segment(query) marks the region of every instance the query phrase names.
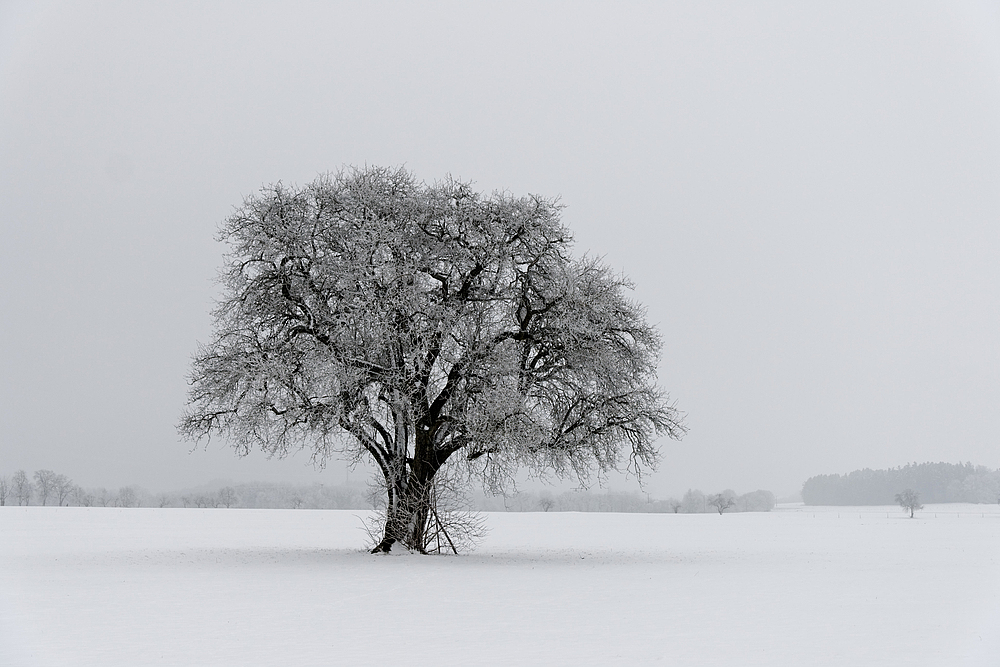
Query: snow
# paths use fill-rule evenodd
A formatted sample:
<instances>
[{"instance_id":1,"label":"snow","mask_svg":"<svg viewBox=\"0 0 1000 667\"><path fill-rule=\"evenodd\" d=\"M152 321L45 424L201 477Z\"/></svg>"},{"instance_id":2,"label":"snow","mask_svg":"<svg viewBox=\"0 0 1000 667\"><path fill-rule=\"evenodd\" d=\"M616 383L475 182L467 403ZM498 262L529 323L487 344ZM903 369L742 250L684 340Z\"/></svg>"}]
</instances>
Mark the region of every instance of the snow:
<instances>
[{"instance_id":1,"label":"snow","mask_svg":"<svg viewBox=\"0 0 1000 667\"><path fill-rule=\"evenodd\" d=\"M466 556L367 555L361 511L0 507L0 666L115 665L586 665L635 664L748 666L861 665L1000 665L1000 507L976 505L928 506L911 521L897 508L782 507L770 513L681 515L665 514L500 513L488 514L489 534L479 550Z\"/></svg>"}]
</instances>

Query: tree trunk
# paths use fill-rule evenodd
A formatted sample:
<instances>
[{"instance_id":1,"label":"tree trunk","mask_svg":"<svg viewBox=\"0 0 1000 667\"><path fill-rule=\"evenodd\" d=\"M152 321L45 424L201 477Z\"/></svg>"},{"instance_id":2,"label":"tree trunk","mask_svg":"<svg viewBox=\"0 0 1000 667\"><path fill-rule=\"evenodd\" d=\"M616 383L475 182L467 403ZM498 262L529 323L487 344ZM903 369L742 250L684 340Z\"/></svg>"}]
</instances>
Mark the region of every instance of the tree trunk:
<instances>
[{"instance_id":1,"label":"tree trunk","mask_svg":"<svg viewBox=\"0 0 1000 667\"><path fill-rule=\"evenodd\" d=\"M382 540L372 549L371 553L388 552L397 541L410 549L423 552L425 548L425 533L430 510L430 480L426 483L418 483L411 480L405 485L396 487L395 491L389 492L385 523Z\"/></svg>"},{"instance_id":2,"label":"tree trunk","mask_svg":"<svg viewBox=\"0 0 1000 667\"><path fill-rule=\"evenodd\" d=\"M405 543L407 519L406 503L406 467L404 461L391 461L385 474L386 503L385 522L382 540L372 549L371 553L383 552L388 553L396 541L403 539Z\"/></svg>"},{"instance_id":3,"label":"tree trunk","mask_svg":"<svg viewBox=\"0 0 1000 667\"><path fill-rule=\"evenodd\" d=\"M421 429L417 431L416 445L413 458L406 461L399 461L389 467L389 476L386 480L387 500L386 520L382 540L372 549L371 553L388 553L396 542L400 542L409 549L425 552L425 539L428 520L431 515L431 490L434 476L443 463L438 457L426 432Z\"/></svg>"}]
</instances>

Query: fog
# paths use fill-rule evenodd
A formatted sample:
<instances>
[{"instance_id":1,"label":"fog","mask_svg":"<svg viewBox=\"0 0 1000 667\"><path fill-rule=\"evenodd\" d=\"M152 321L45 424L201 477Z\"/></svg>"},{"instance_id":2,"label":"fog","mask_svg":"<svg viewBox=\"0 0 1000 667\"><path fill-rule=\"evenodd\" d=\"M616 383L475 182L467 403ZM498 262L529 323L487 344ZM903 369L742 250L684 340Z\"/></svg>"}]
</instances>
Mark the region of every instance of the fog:
<instances>
[{"instance_id":1,"label":"fog","mask_svg":"<svg viewBox=\"0 0 1000 667\"><path fill-rule=\"evenodd\" d=\"M403 165L428 181L450 175L474 181L479 189L560 196L580 253L591 252L630 276L665 340L659 381L686 414L689 433L682 442L663 441L661 469L646 480L651 494L679 494L689 487L794 493L811 475L929 460L1000 466L1000 352L996 343L1000 324L1000 14L987 3L730 3L545 4L511 3L58 4L9 2L0 7L0 473L50 467L85 485L139 484L155 490L231 480L344 481L342 463L317 472L303 454L283 461L236 457L221 440L195 450L176 436L191 355L210 336L215 272L226 248L215 240L217 225L245 197L270 182L302 183L345 165ZM614 477L611 484L627 489L635 480Z\"/></svg>"}]
</instances>

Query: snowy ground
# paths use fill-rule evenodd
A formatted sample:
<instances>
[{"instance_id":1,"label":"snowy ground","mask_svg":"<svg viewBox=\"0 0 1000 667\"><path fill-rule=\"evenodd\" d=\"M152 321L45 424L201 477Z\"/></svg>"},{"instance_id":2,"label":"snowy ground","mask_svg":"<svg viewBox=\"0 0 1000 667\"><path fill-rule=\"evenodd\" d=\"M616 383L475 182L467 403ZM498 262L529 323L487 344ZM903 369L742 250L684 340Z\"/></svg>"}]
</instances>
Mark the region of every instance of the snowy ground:
<instances>
[{"instance_id":1,"label":"snowy ground","mask_svg":"<svg viewBox=\"0 0 1000 667\"><path fill-rule=\"evenodd\" d=\"M1000 657L1000 512L996 506L930 505L912 521L895 508L780 508L772 513L712 515L517 513L488 515L491 532L478 552L462 557L374 556L362 553L361 511L50 508L0 507L0 666L254 665L704 665L790 667L821 665L999 665Z\"/></svg>"}]
</instances>

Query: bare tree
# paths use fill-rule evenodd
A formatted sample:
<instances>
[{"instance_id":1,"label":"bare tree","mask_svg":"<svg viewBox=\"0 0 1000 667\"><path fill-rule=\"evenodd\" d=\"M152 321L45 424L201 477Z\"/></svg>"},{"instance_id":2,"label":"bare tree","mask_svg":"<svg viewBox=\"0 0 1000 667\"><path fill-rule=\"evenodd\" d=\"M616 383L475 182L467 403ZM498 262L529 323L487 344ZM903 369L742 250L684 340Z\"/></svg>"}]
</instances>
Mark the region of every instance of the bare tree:
<instances>
[{"instance_id":1,"label":"bare tree","mask_svg":"<svg viewBox=\"0 0 1000 667\"><path fill-rule=\"evenodd\" d=\"M12 484L13 492L19 506L29 504L31 499L33 488L24 470L17 470L12 477Z\"/></svg>"},{"instance_id":2,"label":"bare tree","mask_svg":"<svg viewBox=\"0 0 1000 667\"><path fill-rule=\"evenodd\" d=\"M914 518L914 512L923 509L923 505L919 501L919 493L911 489L907 489L895 495L895 500L905 511L909 511L910 518Z\"/></svg>"},{"instance_id":3,"label":"bare tree","mask_svg":"<svg viewBox=\"0 0 1000 667\"><path fill-rule=\"evenodd\" d=\"M50 470L42 470L35 471L33 476L35 481L35 487L39 499L44 507L48 500L54 493L56 489L56 473Z\"/></svg>"},{"instance_id":4,"label":"bare tree","mask_svg":"<svg viewBox=\"0 0 1000 667\"><path fill-rule=\"evenodd\" d=\"M242 456L255 447L279 456L305 445L319 464L338 451L355 460L369 455L385 480L387 510L382 538L372 551L388 551L397 540L415 549L424 544L434 476L453 455L490 490L500 491L522 466L582 480L626 466L637 473L656 466L658 436L681 437L681 417L655 382L661 338L645 318L645 309L626 295L632 284L593 257L571 258L572 235L560 221L559 203L539 197L483 196L456 180L427 186L402 169L372 168L340 172L296 190L277 184L250 198L223 224L220 237L230 244L212 341L199 351L193 364L188 407L178 430L195 441L225 433Z\"/></svg>"},{"instance_id":5,"label":"bare tree","mask_svg":"<svg viewBox=\"0 0 1000 667\"><path fill-rule=\"evenodd\" d=\"M78 506L87 507L93 506L95 502L95 498L93 494L79 486L74 486L72 492L72 496L75 502Z\"/></svg>"},{"instance_id":6,"label":"bare tree","mask_svg":"<svg viewBox=\"0 0 1000 667\"><path fill-rule=\"evenodd\" d=\"M17 505L26 505L31 502L31 492L32 494L31 482L28 478L28 475L22 470L18 470L11 479L11 485L14 490L14 496L17 500Z\"/></svg>"},{"instance_id":7,"label":"bare tree","mask_svg":"<svg viewBox=\"0 0 1000 667\"><path fill-rule=\"evenodd\" d=\"M674 498L668 499L668 506L674 514L678 513L682 506L682 502Z\"/></svg>"},{"instance_id":8,"label":"bare tree","mask_svg":"<svg viewBox=\"0 0 1000 667\"><path fill-rule=\"evenodd\" d=\"M217 508L219 505L219 500L217 494L199 494L194 496L192 500L196 508Z\"/></svg>"},{"instance_id":9,"label":"bare tree","mask_svg":"<svg viewBox=\"0 0 1000 667\"><path fill-rule=\"evenodd\" d=\"M769 512L775 507L776 499L772 492L764 490L758 490L744 494L736 499L737 503L737 511L752 512Z\"/></svg>"},{"instance_id":10,"label":"bare tree","mask_svg":"<svg viewBox=\"0 0 1000 667\"><path fill-rule=\"evenodd\" d=\"M733 496L725 493L710 495L708 499L708 504L715 508L721 516L724 512L735 504L735 500Z\"/></svg>"},{"instance_id":11,"label":"bare tree","mask_svg":"<svg viewBox=\"0 0 1000 667\"><path fill-rule=\"evenodd\" d=\"M700 513L709 511L707 508L707 502L705 496L700 490L694 489L689 489L684 495L682 499L682 510L686 513Z\"/></svg>"},{"instance_id":12,"label":"bare tree","mask_svg":"<svg viewBox=\"0 0 1000 667\"><path fill-rule=\"evenodd\" d=\"M56 474L52 481L53 493L59 506L68 505L68 500L75 486L68 477L62 474Z\"/></svg>"},{"instance_id":13,"label":"bare tree","mask_svg":"<svg viewBox=\"0 0 1000 667\"><path fill-rule=\"evenodd\" d=\"M3 476L4 477L0 477L0 506L4 506L9 495L11 495L12 488L11 485L11 481L7 477Z\"/></svg>"},{"instance_id":14,"label":"bare tree","mask_svg":"<svg viewBox=\"0 0 1000 667\"><path fill-rule=\"evenodd\" d=\"M554 498L550 495L542 495L539 499L538 504L541 509L545 512L549 512L556 505Z\"/></svg>"},{"instance_id":15,"label":"bare tree","mask_svg":"<svg viewBox=\"0 0 1000 667\"><path fill-rule=\"evenodd\" d=\"M118 496L118 505L121 507L129 508L138 506L138 494L136 488L132 486L124 486L119 489Z\"/></svg>"},{"instance_id":16,"label":"bare tree","mask_svg":"<svg viewBox=\"0 0 1000 667\"><path fill-rule=\"evenodd\" d=\"M237 495L235 490L231 487L225 487L219 491L219 502L227 508L231 508L237 501Z\"/></svg>"},{"instance_id":17,"label":"bare tree","mask_svg":"<svg viewBox=\"0 0 1000 667\"><path fill-rule=\"evenodd\" d=\"M114 504L115 500L115 496L108 490L102 487L96 491L96 501L103 507L107 507Z\"/></svg>"}]
</instances>

